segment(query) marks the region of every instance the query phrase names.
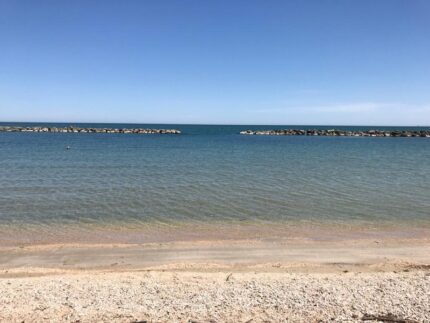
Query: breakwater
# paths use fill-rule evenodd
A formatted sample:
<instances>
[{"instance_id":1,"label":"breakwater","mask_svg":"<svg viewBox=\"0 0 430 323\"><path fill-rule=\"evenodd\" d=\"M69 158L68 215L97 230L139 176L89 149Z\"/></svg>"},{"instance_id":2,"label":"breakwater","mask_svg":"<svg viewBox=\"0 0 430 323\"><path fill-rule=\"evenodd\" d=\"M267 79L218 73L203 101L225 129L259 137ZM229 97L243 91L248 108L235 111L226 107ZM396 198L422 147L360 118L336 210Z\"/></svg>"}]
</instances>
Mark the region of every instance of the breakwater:
<instances>
[{"instance_id":1,"label":"breakwater","mask_svg":"<svg viewBox=\"0 0 430 323\"><path fill-rule=\"evenodd\" d=\"M310 129L306 130L296 129L276 129L272 130L248 130L240 131L240 135L275 135L298 136L338 136L361 137L421 137L430 138L430 130L422 130L418 131L410 130L374 130L354 131L331 129L327 130L321 129Z\"/></svg>"},{"instance_id":2,"label":"breakwater","mask_svg":"<svg viewBox=\"0 0 430 323\"><path fill-rule=\"evenodd\" d=\"M134 128L86 128L70 126L66 127L57 127L41 126L31 127L9 126L0 126L0 132L30 132L53 133L98 133L121 134L180 134L181 132L175 129L156 129Z\"/></svg>"}]
</instances>

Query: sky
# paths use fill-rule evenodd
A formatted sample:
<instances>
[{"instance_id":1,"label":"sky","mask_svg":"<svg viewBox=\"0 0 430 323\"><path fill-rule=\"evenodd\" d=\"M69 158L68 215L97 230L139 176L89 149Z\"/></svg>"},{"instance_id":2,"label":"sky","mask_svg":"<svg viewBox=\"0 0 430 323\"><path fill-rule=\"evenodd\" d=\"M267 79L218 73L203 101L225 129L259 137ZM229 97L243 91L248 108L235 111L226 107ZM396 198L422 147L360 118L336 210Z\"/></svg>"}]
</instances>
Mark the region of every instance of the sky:
<instances>
[{"instance_id":1,"label":"sky","mask_svg":"<svg viewBox=\"0 0 430 323\"><path fill-rule=\"evenodd\" d=\"M411 125L430 126L430 1L424 0L316 0L312 1L240 0L230 1L216 0L130 0L124 1L0 0L0 121L159 123L216 124Z\"/></svg>"}]
</instances>

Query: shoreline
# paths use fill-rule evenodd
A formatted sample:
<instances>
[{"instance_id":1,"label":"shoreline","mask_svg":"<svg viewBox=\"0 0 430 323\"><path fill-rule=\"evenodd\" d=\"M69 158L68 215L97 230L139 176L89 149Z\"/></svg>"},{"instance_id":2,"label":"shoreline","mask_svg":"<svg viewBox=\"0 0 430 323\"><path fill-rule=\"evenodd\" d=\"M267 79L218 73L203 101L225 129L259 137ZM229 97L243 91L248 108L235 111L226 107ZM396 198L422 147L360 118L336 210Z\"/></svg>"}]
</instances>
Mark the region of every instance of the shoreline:
<instances>
[{"instance_id":1,"label":"shoreline","mask_svg":"<svg viewBox=\"0 0 430 323\"><path fill-rule=\"evenodd\" d=\"M0 247L0 321L39 322L47 321L78 322L263 322L271 321L316 322L320 321L353 322L391 320L395 322L430 322L429 298L430 282L430 239L392 240L370 240L329 241L323 242L299 240L269 241L255 240L205 241L135 244L61 244Z\"/></svg>"},{"instance_id":2,"label":"shoreline","mask_svg":"<svg viewBox=\"0 0 430 323\"><path fill-rule=\"evenodd\" d=\"M89 245L96 244L130 244L171 243L179 242L196 243L200 241L242 241L246 240L259 241L269 241L315 243L376 240L381 241L411 240L430 239L430 228L427 222L392 223L352 222L314 222L310 221L294 222L241 221L222 223L217 222L209 223L191 221L182 223L168 222L139 223L113 222L105 225L86 223L55 224L43 225L0 225L0 247L64 244L73 244L80 243Z\"/></svg>"},{"instance_id":3,"label":"shoreline","mask_svg":"<svg viewBox=\"0 0 430 323\"><path fill-rule=\"evenodd\" d=\"M430 284L430 228L416 225L400 226L317 225L307 222L294 225L281 226L273 223L249 223L240 221L234 225L216 225L200 226L193 222L176 226L163 225L142 227L108 226L101 228L76 226L70 231L60 227L56 228L59 236L49 236L46 232L26 231L21 227L21 235L0 226L0 321L24 322L116 322L120 323L143 322L211 322L278 322L282 321L303 322L373 322L388 320L396 322L430 322L429 296ZM36 235L30 240L21 239L31 232L37 232L43 238L37 242ZM7 233L12 240L8 240L3 231Z\"/></svg>"},{"instance_id":4,"label":"shoreline","mask_svg":"<svg viewBox=\"0 0 430 323\"><path fill-rule=\"evenodd\" d=\"M35 268L39 271L48 270L115 270L123 271L144 270L191 270L204 272L214 270L255 271L253 270L292 272L340 272L345 270L365 272L401 270L409 268L430 268L430 239L396 239L376 240L370 239L335 241L318 241L286 239L273 241L249 239L247 240L220 240L182 241L159 243L125 244L117 243L88 244L82 243L69 243L16 246L0 246L0 269L4 271L25 271L29 268Z\"/></svg>"}]
</instances>

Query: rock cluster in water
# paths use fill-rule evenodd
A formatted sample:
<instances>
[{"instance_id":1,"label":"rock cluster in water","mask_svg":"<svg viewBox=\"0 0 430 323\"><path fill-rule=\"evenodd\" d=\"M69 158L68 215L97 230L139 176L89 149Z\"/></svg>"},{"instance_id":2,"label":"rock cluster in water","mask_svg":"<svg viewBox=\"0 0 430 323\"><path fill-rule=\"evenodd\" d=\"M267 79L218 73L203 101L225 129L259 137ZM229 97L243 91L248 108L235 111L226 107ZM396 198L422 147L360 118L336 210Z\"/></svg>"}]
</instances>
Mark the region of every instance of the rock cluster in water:
<instances>
[{"instance_id":1,"label":"rock cluster in water","mask_svg":"<svg viewBox=\"0 0 430 323\"><path fill-rule=\"evenodd\" d=\"M412 130L396 130L392 131L384 130L375 130L353 131L344 130L328 129L330 130L316 129L303 130L295 129L276 129L274 130L245 130L240 132L241 135L276 135L299 136L344 136L367 137L425 137L430 138L430 130L422 130L418 131Z\"/></svg>"},{"instance_id":2,"label":"rock cluster in water","mask_svg":"<svg viewBox=\"0 0 430 323\"><path fill-rule=\"evenodd\" d=\"M56 133L93 133L134 134L180 134L181 132L175 129L155 129L133 128L84 128L71 126L65 127L38 126L32 127L8 126L0 126L0 132L33 132Z\"/></svg>"}]
</instances>

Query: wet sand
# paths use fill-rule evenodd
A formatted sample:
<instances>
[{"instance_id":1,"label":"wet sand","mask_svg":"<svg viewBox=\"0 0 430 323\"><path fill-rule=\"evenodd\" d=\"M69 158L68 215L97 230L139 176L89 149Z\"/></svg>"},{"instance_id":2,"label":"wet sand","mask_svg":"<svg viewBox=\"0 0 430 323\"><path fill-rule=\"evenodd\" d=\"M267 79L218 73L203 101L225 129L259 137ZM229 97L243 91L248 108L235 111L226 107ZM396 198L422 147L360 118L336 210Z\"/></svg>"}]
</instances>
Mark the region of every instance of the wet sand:
<instances>
[{"instance_id":1,"label":"wet sand","mask_svg":"<svg viewBox=\"0 0 430 323\"><path fill-rule=\"evenodd\" d=\"M380 266L390 268L391 264L402 264L425 265L430 263L430 239L399 239L371 240L367 239L336 241L316 241L301 239L287 239L272 241L250 240L186 241L182 242L135 244L63 244L33 245L10 247L0 247L0 262L2 269L44 268L48 269L103 270L112 268L128 270L160 268L166 266L171 269L176 269L182 266L191 266L195 269L206 269L206 267L247 269L257 266L267 267L267 264L279 264L291 270L299 270L334 271L338 268L351 270L355 268L361 268L366 271L373 266Z\"/></svg>"},{"instance_id":2,"label":"wet sand","mask_svg":"<svg viewBox=\"0 0 430 323\"><path fill-rule=\"evenodd\" d=\"M426 239L368 239L318 242L301 239L270 241L252 240L206 241L136 244L62 244L15 246L2 246L0 252L0 321L33 322L47 321L84 322L130 322L137 321L160 322L276 322L281 321L302 322L380 320L430 322L430 241Z\"/></svg>"},{"instance_id":3,"label":"wet sand","mask_svg":"<svg viewBox=\"0 0 430 323\"><path fill-rule=\"evenodd\" d=\"M234 221L211 221L203 223L202 221L183 221L148 221L143 223L122 221L97 223L58 223L40 224L22 223L11 225L0 225L0 246L24 246L61 244L68 245L79 243L89 245L101 244L106 245L118 244L139 245L139 244L188 242L197 243L201 241L229 241L236 240L296 242L308 242L312 243L377 240L378 241L394 241L399 240L406 241L430 239L430 223L426 221L393 221L389 222L361 221L349 221L345 222L331 221L258 221L254 220Z\"/></svg>"}]
</instances>

